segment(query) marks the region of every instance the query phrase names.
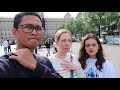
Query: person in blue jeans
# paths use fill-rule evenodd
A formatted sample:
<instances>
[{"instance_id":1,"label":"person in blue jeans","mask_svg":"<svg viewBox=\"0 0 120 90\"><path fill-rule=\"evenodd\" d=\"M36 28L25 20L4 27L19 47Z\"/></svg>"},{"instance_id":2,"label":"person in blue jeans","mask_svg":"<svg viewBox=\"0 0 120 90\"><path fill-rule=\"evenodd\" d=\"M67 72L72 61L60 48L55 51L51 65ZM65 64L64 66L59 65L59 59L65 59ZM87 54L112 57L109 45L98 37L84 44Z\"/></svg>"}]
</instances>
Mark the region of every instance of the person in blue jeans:
<instances>
[{"instance_id":1,"label":"person in blue jeans","mask_svg":"<svg viewBox=\"0 0 120 90\"><path fill-rule=\"evenodd\" d=\"M45 41L45 45L47 49L47 54L46 55L47 57L50 56L50 45L51 47L50 39L48 39Z\"/></svg>"},{"instance_id":2,"label":"person in blue jeans","mask_svg":"<svg viewBox=\"0 0 120 90\"><path fill-rule=\"evenodd\" d=\"M8 42L8 52L11 52L11 42L10 44L9 40L7 40Z\"/></svg>"},{"instance_id":3,"label":"person in blue jeans","mask_svg":"<svg viewBox=\"0 0 120 90\"><path fill-rule=\"evenodd\" d=\"M4 40L2 44L4 48L4 53L7 54L8 45L8 41L6 40Z\"/></svg>"}]
</instances>

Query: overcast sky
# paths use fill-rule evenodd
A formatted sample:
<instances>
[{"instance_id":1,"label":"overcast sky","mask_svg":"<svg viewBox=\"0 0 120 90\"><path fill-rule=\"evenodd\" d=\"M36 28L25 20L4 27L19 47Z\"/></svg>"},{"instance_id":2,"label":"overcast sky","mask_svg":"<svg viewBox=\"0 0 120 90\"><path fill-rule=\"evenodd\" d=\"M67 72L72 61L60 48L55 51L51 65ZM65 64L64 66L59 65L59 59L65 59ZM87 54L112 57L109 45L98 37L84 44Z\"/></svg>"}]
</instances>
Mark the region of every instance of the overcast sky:
<instances>
[{"instance_id":1,"label":"overcast sky","mask_svg":"<svg viewBox=\"0 0 120 90\"><path fill-rule=\"evenodd\" d=\"M67 12L44 12L44 17L49 17L54 18L52 17L59 18L63 18L66 13ZM0 12L0 17L14 17L15 15L16 14L20 12ZM75 16L79 13L77 12L69 12L72 16L73 17L77 17Z\"/></svg>"}]
</instances>

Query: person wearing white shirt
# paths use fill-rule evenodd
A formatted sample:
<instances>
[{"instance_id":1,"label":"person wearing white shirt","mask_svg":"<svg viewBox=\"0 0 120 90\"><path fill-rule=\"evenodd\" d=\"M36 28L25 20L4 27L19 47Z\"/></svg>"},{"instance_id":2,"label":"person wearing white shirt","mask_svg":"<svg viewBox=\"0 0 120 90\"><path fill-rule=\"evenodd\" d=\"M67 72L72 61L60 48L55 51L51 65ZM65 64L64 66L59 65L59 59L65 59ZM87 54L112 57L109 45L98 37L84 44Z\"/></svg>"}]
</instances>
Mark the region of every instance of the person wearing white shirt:
<instances>
[{"instance_id":1,"label":"person wearing white shirt","mask_svg":"<svg viewBox=\"0 0 120 90\"><path fill-rule=\"evenodd\" d=\"M95 34L89 33L91 34L87 34L83 39L81 43L81 46L79 52L79 60L84 71L86 75L86 78L115 78L116 76L116 71L113 65L110 61L111 60L107 59L103 53L103 49L101 44L98 38Z\"/></svg>"},{"instance_id":2,"label":"person wearing white shirt","mask_svg":"<svg viewBox=\"0 0 120 90\"><path fill-rule=\"evenodd\" d=\"M57 51L55 54L47 58L51 59L50 60L53 66L57 73L58 73L64 78L85 78L85 75L81 67L81 66L80 62L79 62L77 57L74 55L70 53L68 52L70 52L70 48L72 44L72 36L70 32L71 31L69 31L66 29L61 29L57 31L55 35L55 40Z\"/></svg>"},{"instance_id":3,"label":"person wearing white shirt","mask_svg":"<svg viewBox=\"0 0 120 90\"><path fill-rule=\"evenodd\" d=\"M7 54L8 42L7 40L4 40L2 44L4 48L4 53Z\"/></svg>"}]
</instances>

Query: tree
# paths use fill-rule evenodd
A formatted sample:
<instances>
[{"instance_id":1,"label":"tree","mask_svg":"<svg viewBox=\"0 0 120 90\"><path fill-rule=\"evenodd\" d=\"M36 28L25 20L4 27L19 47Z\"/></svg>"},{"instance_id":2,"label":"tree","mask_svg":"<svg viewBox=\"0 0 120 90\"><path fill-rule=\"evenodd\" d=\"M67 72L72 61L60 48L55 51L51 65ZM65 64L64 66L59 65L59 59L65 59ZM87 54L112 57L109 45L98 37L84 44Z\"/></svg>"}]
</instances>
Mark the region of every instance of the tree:
<instances>
[{"instance_id":1,"label":"tree","mask_svg":"<svg viewBox=\"0 0 120 90\"><path fill-rule=\"evenodd\" d=\"M84 18L80 17L77 17L74 22L75 22L76 35L77 34L79 34L83 35L85 31L86 26L85 23Z\"/></svg>"},{"instance_id":2,"label":"tree","mask_svg":"<svg viewBox=\"0 0 120 90\"><path fill-rule=\"evenodd\" d=\"M119 12L107 12L105 16L106 20L105 22L106 22L105 26L107 27L105 28L109 28L105 30L108 32L113 32L114 30L119 28Z\"/></svg>"},{"instance_id":3,"label":"tree","mask_svg":"<svg viewBox=\"0 0 120 90\"><path fill-rule=\"evenodd\" d=\"M59 29L63 29L65 26L65 22L61 23L58 29L59 31Z\"/></svg>"},{"instance_id":4,"label":"tree","mask_svg":"<svg viewBox=\"0 0 120 90\"><path fill-rule=\"evenodd\" d=\"M99 38L101 38L101 27L104 26L105 22L105 20L104 15L107 13L105 12L90 12L89 11L88 16L90 20L88 22L93 29L98 29L94 31L98 31L99 32L98 35L99 33Z\"/></svg>"},{"instance_id":5,"label":"tree","mask_svg":"<svg viewBox=\"0 0 120 90\"><path fill-rule=\"evenodd\" d=\"M74 24L74 19L72 19L66 22L62 23L58 29L64 29L62 28L67 29L73 34L75 34L74 27L73 22Z\"/></svg>"}]
</instances>

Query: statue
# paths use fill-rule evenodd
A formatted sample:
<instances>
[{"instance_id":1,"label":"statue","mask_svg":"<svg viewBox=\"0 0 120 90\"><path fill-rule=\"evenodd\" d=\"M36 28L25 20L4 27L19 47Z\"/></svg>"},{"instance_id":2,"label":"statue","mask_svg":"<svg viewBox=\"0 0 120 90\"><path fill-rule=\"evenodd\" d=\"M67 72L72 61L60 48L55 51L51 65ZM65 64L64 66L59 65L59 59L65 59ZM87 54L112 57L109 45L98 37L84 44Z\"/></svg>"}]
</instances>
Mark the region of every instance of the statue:
<instances>
[{"instance_id":1,"label":"statue","mask_svg":"<svg viewBox=\"0 0 120 90\"><path fill-rule=\"evenodd\" d=\"M43 17L42 19L42 26L44 29L45 30L46 30L45 25L45 21Z\"/></svg>"}]
</instances>

